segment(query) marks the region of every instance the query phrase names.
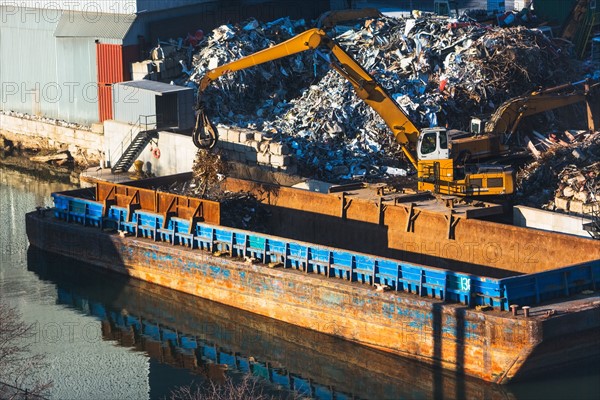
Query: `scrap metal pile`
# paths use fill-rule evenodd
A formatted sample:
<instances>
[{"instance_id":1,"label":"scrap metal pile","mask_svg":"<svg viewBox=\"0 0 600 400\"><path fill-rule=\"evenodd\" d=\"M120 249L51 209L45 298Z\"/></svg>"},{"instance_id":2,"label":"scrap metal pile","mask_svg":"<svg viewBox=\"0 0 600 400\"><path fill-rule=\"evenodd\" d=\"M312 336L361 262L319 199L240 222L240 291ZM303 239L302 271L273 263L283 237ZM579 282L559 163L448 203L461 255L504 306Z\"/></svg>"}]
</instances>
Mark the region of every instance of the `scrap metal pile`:
<instances>
[{"instance_id":1,"label":"scrap metal pile","mask_svg":"<svg viewBox=\"0 0 600 400\"><path fill-rule=\"evenodd\" d=\"M427 16L414 19L399 19L383 17L364 21L352 26L334 28L330 35L377 79L410 116L416 125L422 127L437 125L466 130L471 116L489 114L505 100L541 87L548 87L567 81L577 73L560 42L554 42L540 32L521 27L509 28L495 28L468 23L450 24L447 19ZM287 143L294 153L303 174L333 181L371 174L384 175L387 166L407 166L397 163L402 157L382 119L359 99L348 82L328 67L326 50L305 52L221 77L205 92L202 99L208 114L215 123L261 130ZM195 54L193 70L187 84L197 83L206 71L290 38L310 27L303 21L283 19L264 24L253 20L234 26L222 26L215 30L199 44L199 51Z\"/></svg>"},{"instance_id":2,"label":"scrap metal pile","mask_svg":"<svg viewBox=\"0 0 600 400\"><path fill-rule=\"evenodd\" d=\"M306 53L264 64L257 68L251 68L224 76L207 89L202 99L213 120L235 126L247 126L262 120L265 109L271 107L267 114L278 113L280 109L275 110L280 102L279 108L284 108L286 99L295 98L304 87L302 83L312 80L312 54ZM262 24L255 20L251 20L242 25L236 26L224 25L212 31L199 45L200 50L193 56L194 71L189 81L197 83L207 71L229 62L254 53L273 44L282 42L307 29L303 20L291 21L288 17L268 23Z\"/></svg>"},{"instance_id":3,"label":"scrap metal pile","mask_svg":"<svg viewBox=\"0 0 600 400\"><path fill-rule=\"evenodd\" d=\"M595 203L600 202L600 147L600 132L573 132L565 131L564 135L551 134L546 145L548 149L541 153L540 157L520 170L517 177L520 190L521 201L526 205L545 208L551 210L560 209L581 214L588 214L595 211ZM583 205L594 205L587 208Z\"/></svg>"}]
</instances>

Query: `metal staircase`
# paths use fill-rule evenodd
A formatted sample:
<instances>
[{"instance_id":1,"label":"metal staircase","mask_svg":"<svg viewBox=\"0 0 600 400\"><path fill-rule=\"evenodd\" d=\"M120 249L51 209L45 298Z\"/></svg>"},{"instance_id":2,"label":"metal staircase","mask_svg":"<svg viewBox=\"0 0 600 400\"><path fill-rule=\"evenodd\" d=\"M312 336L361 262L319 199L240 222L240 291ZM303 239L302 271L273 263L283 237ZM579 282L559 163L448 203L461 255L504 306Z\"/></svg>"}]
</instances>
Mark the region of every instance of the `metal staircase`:
<instances>
[{"instance_id":1,"label":"metal staircase","mask_svg":"<svg viewBox=\"0 0 600 400\"><path fill-rule=\"evenodd\" d=\"M112 173L127 172L142 152L152 140L158 138L159 117L156 115L141 115L137 121L119 145L117 149L111 152L111 156L119 154L117 162L114 163L111 168Z\"/></svg>"},{"instance_id":2,"label":"metal staircase","mask_svg":"<svg viewBox=\"0 0 600 400\"><path fill-rule=\"evenodd\" d=\"M124 151L121 156L111 169L112 173L127 172L141 153L145 149L152 139L154 139L158 137L156 129L152 131L142 131L138 133Z\"/></svg>"}]
</instances>

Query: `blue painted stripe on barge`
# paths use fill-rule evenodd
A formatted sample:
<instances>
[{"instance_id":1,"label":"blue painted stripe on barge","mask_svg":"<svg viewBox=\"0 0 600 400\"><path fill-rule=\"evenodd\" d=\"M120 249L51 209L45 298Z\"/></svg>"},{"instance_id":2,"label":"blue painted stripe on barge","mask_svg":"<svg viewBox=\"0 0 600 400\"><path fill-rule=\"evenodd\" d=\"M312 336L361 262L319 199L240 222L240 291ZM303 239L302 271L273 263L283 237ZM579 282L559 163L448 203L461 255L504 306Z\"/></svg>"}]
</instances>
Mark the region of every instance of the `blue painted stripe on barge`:
<instances>
[{"instance_id":1,"label":"blue painted stripe on barge","mask_svg":"<svg viewBox=\"0 0 600 400\"><path fill-rule=\"evenodd\" d=\"M221 226L215 226L198 222L195 228L191 242L201 249L212 251L227 251L237 258L252 257L265 262L281 262L285 268L292 268L309 273L317 273L330 278L335 278L372 285L377 284L387 285L393 290L474 306L487 305L507 311L511 303L533 305L556 298L567 297L585 290L596 290L600 285L600 260L542 272L499 279L484 277L380 257ZM126 221L127 210L112 205L103 218L103 203L70 196L63 193L53 193L55 217L68 222L101 227L105 221L113 222L121 229L156 240L165 240L165 235L158 236L153 229L163 222L160 215L141 210L134 211L130 222ZM210 272L216 276L227 273L213 267ZM394 310L383 310L384 314L392 315ZM136 229L141 223L146 229ZM334 304L338 299L330 299ZM172 243L169 238L164 242Z\"/></svg>"}]
</instances>

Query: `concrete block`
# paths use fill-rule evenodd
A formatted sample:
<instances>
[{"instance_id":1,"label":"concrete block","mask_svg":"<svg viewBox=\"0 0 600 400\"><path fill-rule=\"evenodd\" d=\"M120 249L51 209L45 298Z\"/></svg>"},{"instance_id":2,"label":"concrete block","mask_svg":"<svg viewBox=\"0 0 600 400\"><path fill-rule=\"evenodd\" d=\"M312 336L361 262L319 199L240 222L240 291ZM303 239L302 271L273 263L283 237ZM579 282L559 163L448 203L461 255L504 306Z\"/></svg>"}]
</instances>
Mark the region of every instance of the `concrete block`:
<instances>
[{"instance_id":1,"label":"concrete block","mask_svg":"<svg viewBox=\"0 0 600 400\"><path fill-rule=\"evenodd\" d=\"M597 212L600 212L600 202L591 202L589 203L584 203L582 206L582 213L587 215L591 215Z\"/></svg>"},{"instance_id":2,"label":"concrete block","mask_svg":"<svg viewBox=\"0 0 600 400\"><path fill-rule=\"evenodd\" d=\"M152 72L153 65L151 60L145 60L143 61L137 62L131 64L131 68L132 74L142 74L146 75Z\"/></svg>"},{"instance_id":3,"label":"concrete block","mask_svg":"<svg viewBox=\"0 0 600 400\"><path fill-rule=\"evenodd\" d=\"M589 237L588 233L582 229L582 224L589 221L580 216L576 216L555 212L542 210L524 206L515 206L513 209L513 223L518 226L526 227L545 230L580 236Z\"/></svg>"},{"instance_id":4,"label":"concrete block","mask_svg":"<svg viewBox=\"0 0 600 400\"><path fill-rule=\"evenodd\" d=\"M218 138L218 142L224 141L222 142L228 141L228 128L219 126L218 128L217 126Z\"/></svg>"},{"instance_id":5,"label":"concrete block","mask_svg":"<svg viewBox=\"0 0 600 400\"><path fill-rule=\"evenodd\" d=\"M240 135L239 131L232 129L228 129L227 134L227 141L231 142L232 143L239 143Z\"/></svg>"},{"instance_id":6,"label":"concrete block","mask_svg":"<svg viewBox=\"0 0 600 400\"><path fill-rule=\"evenodd\" d=\"M257 162L260 164L270 165L271 159L271 154L267 153L263 153L261 152L257 154Z\"/></svg>"},{"instance_id":7,"label":"concrete block","mask_svg":"<svg viewBox=\"0 0 600 400\"><path fill-rule=\"evenodd\" d=\"M92 123L91 128L91 130L93 133L102 134L104 133L104 128L103 124L99 123Z\"/></svg>"},{"instance_id":8,"label":"concrete block","mask_svg":"<svg viewBox=\"0 0 600 400\"><path fill-rule=\"evenodd\" d=\"M269 142L265 141L263 141L258 143L258 152L261 153L269 153Z\"/></svg>"},{"instance_id":9,"label":"concrete block","mask_svg":"<svg viewBox=\"0 0 600 400\"><path fill-rule=\"evenodd\" d=\"M560 197L555 197L555 206L558 210L559 209L567 211L569 210L569 204L570 200L566 198Z\"/></svg>"},{"instance_id":10,"label":"concrete block","mask_svg":"<svg viewBox=\"0 0 600 400\"><path fill-rule=\"evenodd\" d=\"M583 202L576 200L571 200L569 206L569 211L575 213L583 213Z\"/></svg>"},{"instance_id":11,"label":"concrete block","mask_svg":"<svg viewBox=\"0 0 600 400\"><path fill-rule=\"evenodd\" d=\"M563 189L563 196L569 198L573 197L573 196L575 193L574 189L568 186Z\"/></svg>"},{"instance_id":12,"label":"concrete block","mask_svg":"<svg viewBox=\"0 0 600 400\"><path fill-rule=\"evenodd\" d=\"M259 152L259 142L252 140L250 141L248 141L247 144L254 152Z\"/></svg>"},{"instance_id":13,"label":"concrete block","mask_svg":"<svg viewBox=\"0 0 600 400\"><path fill-rule=\"evenodd\" d=\"M589 194L588 192L584 190L585 191L576 192L573 197L574 199L582 202L585 203L588 201Z\"/></svg>"},{"instance_id":14,"label":"concrete block","mask_svg":"<svg viewBox=\"0 0 600 400\"><path fill-rule=\"evenodd\" d=\"M291 165L291 157L287 155L271 155L271 165L272 165L276 167L282 167Z\"/></svg>"},{"instance_id":15,"label":"concrete block","mask_svg":"<svg viewBox=\"0 0 600 400\"><path fill-rule=\"evenodd\" d=\"M263 140L263 136L262 133L258 132L254 132L254 140L258 142L261 142Z\"/></svg>"},{"instance_id":16,"label":"concrete block","mask_svg":"<svg viewBox=\"0 0 600 400\"><path fill-rule=\"evenodd\" d=\"M248 131L241 131L240 133L240 137L239 142L241 143L245 143L249 141L253 141L254 139L254 132Z\"/></svg>"},{"instance_id":17,"label":"concrete block","mask_svg":"<svg viewBox=\"0 0 600 400\"><path fill-rule=\"evenodd\" d=\"M289 153L289 148L286 144L282 143L278 143L270 142L269 146L269 150L271 154L278 155L288 155Z\"/></svg>"}]
</instances>

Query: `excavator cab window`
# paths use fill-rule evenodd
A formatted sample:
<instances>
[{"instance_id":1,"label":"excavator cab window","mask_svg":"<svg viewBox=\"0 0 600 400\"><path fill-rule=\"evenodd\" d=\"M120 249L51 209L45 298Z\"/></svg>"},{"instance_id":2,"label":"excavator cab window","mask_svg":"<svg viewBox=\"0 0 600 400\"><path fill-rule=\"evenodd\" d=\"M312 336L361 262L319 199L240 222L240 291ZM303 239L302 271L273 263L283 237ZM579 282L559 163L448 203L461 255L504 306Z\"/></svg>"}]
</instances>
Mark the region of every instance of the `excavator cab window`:
<instances>
[{"instance_id":1,"label":"excavator cab window","mask_svg":"<svg viewBox=\"0 0 600 400\"><path fill-rule=\"evenodd\" d=\"M436 136L437 132L429 132L424 134L422 141L421 148L421 153L424 154L429 154L435 151L436 149Z\"/></svg>"},{"instance_id":2,"label":"excavator cab window","mask_svg":"<svg viewBox=\"0 0 600 400\"><path fill-rule=\"evenodd\" d=\"M439 139L439 141L440 149L445 150L448 148L447 132L440 132Z\"/></svg>"}]
</instances>

